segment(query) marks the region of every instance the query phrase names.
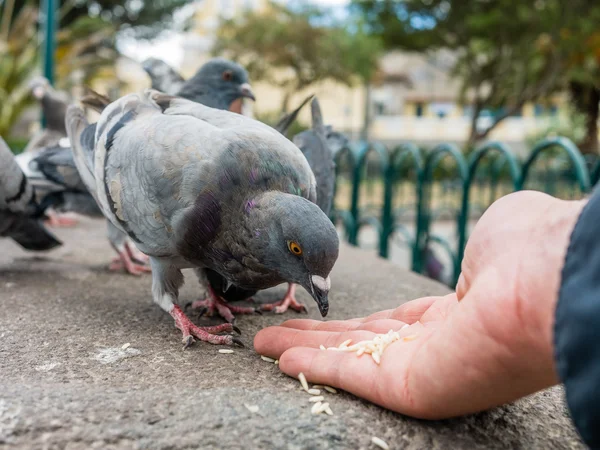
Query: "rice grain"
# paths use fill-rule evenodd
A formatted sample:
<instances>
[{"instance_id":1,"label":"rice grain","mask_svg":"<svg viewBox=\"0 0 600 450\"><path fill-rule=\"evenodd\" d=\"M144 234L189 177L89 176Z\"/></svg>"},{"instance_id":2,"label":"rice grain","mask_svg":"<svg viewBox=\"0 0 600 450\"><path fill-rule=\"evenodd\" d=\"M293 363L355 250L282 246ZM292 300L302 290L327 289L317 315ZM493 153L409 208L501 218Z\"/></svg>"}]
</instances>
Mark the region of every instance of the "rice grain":
<instances>
[{"instance_id":1,"label":"rice grain","mask_svg":"<svg viewBox=\"0 0 600 450\"><path fill-rule=\"evenodd\" d=\"M324 401L324 396L313 396L309 398L309 402L313 402L312 403L316 402L320 402Z\"/></svg>"},{"instance_id":2,"label":"rice grain","mask_svg":"<svg viewBox=\"0 0 600 450\"><path fill-rule=\"evenodd\" d=\"M308 389L307 391L310 395L317 396L321 394L321 391L318 389Z\"/></svg>"},{"instance_id":3,"label":"rice grain","mask_svg":"<svg viewBox=\"0 0 600 450\"><path fill-rule=\"evenodd\" d=\"M309 389L307 381L305 376L301 371L298 375L298 378L301 384L303 389L307 392L309 391Z\"/></svg>"},{"instance_id":4,"label":"rice grain","mask_svg":"<svg viewBox=\"0 0 600 450\"><path fill-rule=\"evenodd\" d=\"M234 351L230 349L219 349L218 352L222 354L230 354L234 353Z\"/></svg>"},{"instance_id":5,"label":"rice grain","mask_svg":"<svg viewBox=\"0 0 600 450\"><path fill-rule=\"evenodd\" d=\"M322 405L322 403L320 402L316 402L311 409L311 414L318 414L320 413L320 409Z\"/></svg>"},{"instance_id":6,"label":"rice grain","mask_svg":"<svg viewBox=\"0 0 600 450\"><path fill-rule=\"evenodd\" d=\"M389 450L389 446L386 442L381 439L377 437L372 437L371 440L372 443L378 447L384 450Z\"/></svg>"},{"instance_id":7,"label":"rice grain","mask_svg":"<svg viewBox=\"0 0 600 450\"><path fill-rule=\"evenodd\" d=\"M335 388L328 386L323 386L323 389L328 392L333 394L337 394L337 390Z\"/></svg>"},{"instance_id":8,"label":"rice grain","mask_svg":"<svg viewBox=\"0 0 600 450\"><path fill-rule=\"evenodd\" d=\"M252 413L257 413L259 410L259 406L255 405L251 405L245 404L243 405Z\"/></svg>"},{"instance_id":9,"label":"rice grain","mask_svg":"<svg viewBox=\"0 0 600 450\"><path fill-rule=\"evenodd\" d=\"M275 359L262 355L261 354L261 359L264 361L271 363L274 363L275 361Z\"/></svg>"}]
</instances>

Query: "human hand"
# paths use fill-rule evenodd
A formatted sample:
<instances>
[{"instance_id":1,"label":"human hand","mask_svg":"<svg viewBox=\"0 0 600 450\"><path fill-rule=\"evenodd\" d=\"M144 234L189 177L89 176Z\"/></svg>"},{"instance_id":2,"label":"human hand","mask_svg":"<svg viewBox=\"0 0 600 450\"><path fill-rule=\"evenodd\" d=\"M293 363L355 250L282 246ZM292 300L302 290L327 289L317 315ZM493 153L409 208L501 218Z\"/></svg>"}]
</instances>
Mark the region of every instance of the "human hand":
<instances>
[{"instance_id":1,"label":"human hand","mask_svg":"<svg viewBox=\"0 0 600 450\"><path fill-rule=\"evenodd\" d=\"M456 293L441 297L428 297L406 303L393 310L383 311L365 318L340 321L291 320L277 327L266 328L257 334L254 343L258 353L280 359L280 369L295 378L302 371L310 382L338 387L389 409L412 416L431 419L451 417L479 411L511 401L557 383L552 351L552 327L561 271L571 231L585 202L565 202L537 192L520 192L502 198L491 206L475 227L466 249ZM355 342L372 339L375 334L400 329L407 323L411 325L399 331L402 336L416 334L417 338L407 342L400 340L390 345L383 354L379 366L367 355L319 350L319 346L337 346L349 338Z\"/></svg>"}]
</instances>

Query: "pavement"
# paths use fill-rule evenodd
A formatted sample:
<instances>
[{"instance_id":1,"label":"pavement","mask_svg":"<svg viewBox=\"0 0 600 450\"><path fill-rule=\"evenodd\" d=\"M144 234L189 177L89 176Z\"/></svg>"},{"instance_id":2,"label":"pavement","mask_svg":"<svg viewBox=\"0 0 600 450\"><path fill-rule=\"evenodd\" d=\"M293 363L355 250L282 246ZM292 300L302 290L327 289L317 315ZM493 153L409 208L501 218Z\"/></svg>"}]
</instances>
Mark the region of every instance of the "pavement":
<instances>
[{"instance_id":1,"label":"pavement","mask_svg":"<svg viewBox=\"0 0 600 450\"><path fill-rule=\"evenodd\" d=\"M182 352L181 337L170 316L152 303L150 294L151 276L135 277L107 272L106 266L113 254L104 236L104 221L84 219L76 228L56 230L66 245L48 254L25 253L9 240L0 240L0 435L0 448L45 449L317 449L370 449L372 435L387 441L391 449L541 449L584 448L570 422L561 388L553 388L492 411L458 419L432 422L413 419L385 410L346 393L327 394L334 416L311 415L306 395L295 380L280 373L277 367L260 359L252 347L252 337L261 328L299 315L291 311L282 316L271 315L239 317L238 322L246 348L236 348L233 354L218 354L218 347L201 342ZM329 319L356 317L396 306L415 297L447 293L447 288L406 271L363 250L342 246L339 260L332 275ZM181 293L182 303L197 298L202 292L192 273L186 273L186 284ZM298 297L309 306L309 317L319 318L316 305L304 291L298 290ZM285 285L259 294L259 300L273 300L284 293ZM260 407L253 413L244 405Z\"/></svg>"}]
</instances>

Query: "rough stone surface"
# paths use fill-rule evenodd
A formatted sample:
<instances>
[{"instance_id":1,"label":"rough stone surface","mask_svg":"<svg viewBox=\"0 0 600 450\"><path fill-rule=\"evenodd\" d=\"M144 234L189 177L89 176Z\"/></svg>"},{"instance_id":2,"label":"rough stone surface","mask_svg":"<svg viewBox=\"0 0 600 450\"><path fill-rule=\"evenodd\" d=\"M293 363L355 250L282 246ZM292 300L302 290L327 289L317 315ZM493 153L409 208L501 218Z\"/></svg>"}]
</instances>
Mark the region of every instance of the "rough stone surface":
<instances>
[{"instance_id":1,"label":"rough stone surface","mask_svg":"<svg viewBox=\"0 0 600 450\"><path fill-rule=\"evenodd\" d=\"M311 416L307 395L301 391L298 382L280 373L277 367L262 360L252 349L252 338L258 329L298 315L291 311L283 317L272 315L241 317L238 321L247 347L232 354L220 354L217 347L202 343L182 352L179 334L171 318L150 301L151 276L134 277L106 272L106 263L113 255L104 236L104 222L85 220L76 228L57 231L67 245L43 256L24 253L9 240L0 241L0 440L0 448L100 449L267 448L309 449L332 448L373 448L370 439L376 435L389 443L392 449L508 449L583 448L570 422L560 388L548 390L503 408L461 419L432 422L411 419L380 408L345 393L327 396L335 416ZM376 258L372 253L344 247L334 272L330 319L362 316L420 296L445 293L447 289ZM186 273L187 283L181 294L182 303L194 299L202 293L192 273ZM304 291L298 297L309 306L311 317L318 318L317 308ZM284 286L258 295L261 300L273 299L284 292ZM244 405L257 405L260 411L252 413Z\"/></svg>"}]
</instances>

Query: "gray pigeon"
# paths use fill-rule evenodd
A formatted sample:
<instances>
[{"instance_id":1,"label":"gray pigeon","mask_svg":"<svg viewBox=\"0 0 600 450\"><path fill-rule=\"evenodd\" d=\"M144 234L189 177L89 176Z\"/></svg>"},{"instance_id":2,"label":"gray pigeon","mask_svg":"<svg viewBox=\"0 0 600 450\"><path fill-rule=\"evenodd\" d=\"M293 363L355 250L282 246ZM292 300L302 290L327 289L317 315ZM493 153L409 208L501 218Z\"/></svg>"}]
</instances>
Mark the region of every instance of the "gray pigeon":
<instances>
[{"instance_id":1,"label":"gray pigeon","mask_svg":"<svg viewBox=\"0 0 600 450\"><path fill-rule=\"evenodd\" d=\"M316 203L328 217L333 200L335 179L335 166L333 153L330 147L322 117L318 100L310 95L297 109L281 120L276 128L282 126L289 127L305 103L312 98L311 108L312 120L312 129L301 132L294 137L293 141L305 156L314 174L316 181ZM305 306L295 299L295 285L291 282L283 299L279 302L260 306L262 310L271 311L280 314L286 312L289 307L299 312L306 310Z\"/></svg>"},{"instance_id":2,"label":"gray pigeon","mask_svg":"<svg viewBox=\"0 0 600 450\"><path fill-rule=\"evenodd\" d=\"M217 273L226 288L231 285L244 290L265 289L286 282L301 284L313 297L324 317L328 311L329 274L338 257L339 241L334 225L316 204L316 182L309 165L297 147L275 130L255 120L225 111L221 111L152 90L126 96L106 107L97 124L88 125L81 109L73 106L67 111L67 129L73 146L76 164L84 181L97 200L107 218L118 228L126 232L151 259L154 301L171 314L182 333L185 346L191 345L195 338L217 344L241 343L230 335L218 335L214 333L234 330L230 323L208 328L196 327L177 305L179 287L183 284L182 268L194 268L209 294L208 306L227 318L235 311L217 294L207 279L212 273Z\"/></svg>"},{"instance_id":3,"label":"gray pigeon","mask_svg":"<svg viewBox=\"0 0 600 450\"><path fill-rule=\"evenodd\" d=\"M12 238L26 250L37 251L46 251L61 245L61 242L46 229L41 221L41 215L35 201L33 188L28 182L26 177L19 167L6 143L0 137L0 236Z\"/></svg>"},{"instance_id":4,"label":"gray pigeon","mask_svg":"<svg viewBox=\"0 0 600 450\"><path fill-rule=\"evenodd\" d=\"M69 100L65 93L54 90L47 79L43 77L36 77L29 84L33 97L37 99L40 103L46 120L46 128L37 133L29 142L24 151L28 152L40 150L42 148L52 146L58 146L61 140L66 137L65 120L65 115Z\"/></svg>"},{"instance_id":5,"label":"gray pigeon","mask_svg":"<svg viewBox=\"0 0 600 450\"><path fill-rule=\"evenodd\" d=\"M181 88L186 80L182 77L178 72L165 62L156 58L147 58L142 64L143 69L147 72L151 80L151 87L162 92L173 95L177 93Z\"/></svg>"},{"instance_id":6,"label":"gray pigeon","mask_svg":"<svg viewBox=\"0 0 600 450\"><path fill-rule=\"evenodd\" d=\"M247 98L255 100L249 81L247 71L241 66L233 61L222 58L213 58L203 65L193 77L186 81L176 95L183 98L214 108L241 113L242 99Z\"/></svg>"}]
</instances>

